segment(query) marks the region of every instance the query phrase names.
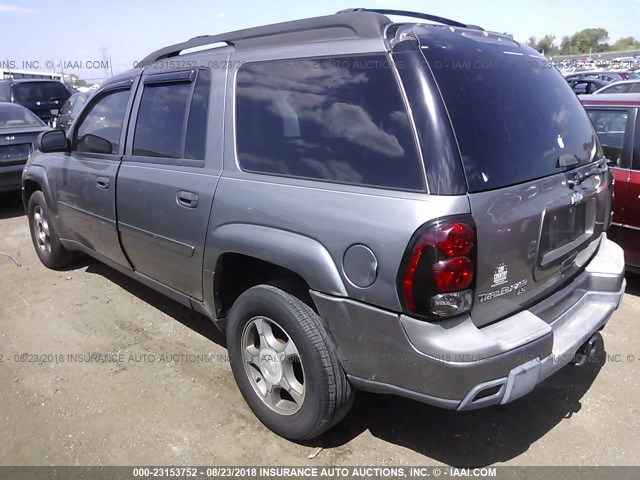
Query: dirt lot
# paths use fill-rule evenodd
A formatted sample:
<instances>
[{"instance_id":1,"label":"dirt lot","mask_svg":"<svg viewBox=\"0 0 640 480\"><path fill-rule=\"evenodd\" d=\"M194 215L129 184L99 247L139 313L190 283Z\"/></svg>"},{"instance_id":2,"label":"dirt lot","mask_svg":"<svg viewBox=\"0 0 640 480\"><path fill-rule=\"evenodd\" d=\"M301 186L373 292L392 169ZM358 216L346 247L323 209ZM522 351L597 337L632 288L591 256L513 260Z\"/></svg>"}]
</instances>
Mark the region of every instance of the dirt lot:
<instances>
[{"instance_id":1,"label":"dirt lot","mask_svg":"<svg viewBox=\"0 0 640 480\"><path fill-rule=\"evenodd\" d=\"M85 260L60 273L43 268L35 255L20 202L15 195L1 195L0 200L0 251L13 255L21 266L0 255L0 440L0 465L134 465L138 464L257 465L415 465L419 464L484 465L507 463L515 465L640 465L640 277L629 275L627 296L603 333L606 355L621 354L620 361L606 361L604 352L600 352L599 361L581 368L567 367L541 385L532 394L505 407L462 413L448 412L407 400L384 395L360 394L349 417L332 432L304 446L276 437L256 420L238 393L226 358L223 338L209 321L95 261ZM28 354L50 354L63 361L34 363ZM117 362L86 361L90 353L112 354ZM317 446L324 447L314 460L306 458Z\"/></svg>"}]
</instances>

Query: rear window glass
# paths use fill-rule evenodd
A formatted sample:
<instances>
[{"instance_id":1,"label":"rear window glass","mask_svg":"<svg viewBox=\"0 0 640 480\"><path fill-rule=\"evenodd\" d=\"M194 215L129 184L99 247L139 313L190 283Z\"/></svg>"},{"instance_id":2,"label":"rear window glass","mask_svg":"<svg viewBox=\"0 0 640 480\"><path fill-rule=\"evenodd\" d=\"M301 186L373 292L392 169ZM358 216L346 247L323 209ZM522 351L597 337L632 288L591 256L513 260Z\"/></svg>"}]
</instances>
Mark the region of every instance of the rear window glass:
<instances>
[{"instance_id":1,"label":"rear window glass","mask_svg":"<svg viewBox=\"0 0 640 480\"><path fill-rule=\"evenodd\" d=\"M448 109L461 153L469 190L475 192L503 187L551 175L589 162L596 152L596 139L589 119L576 96L560 73L554 68L549 68L545 61L529 48L520 48L514 43L494 40L484 37L478 39L466 37L454 32L447 35L438 35L432 42L430 38L423 43L430 46L421 50L430 65ZM576 159L577 164L567 167L558 167L558 159L567 155Z\"/></svg>"},{"instance_id":2,"label":"rear window glass","mask_svg":"<svg viewBox=\"0 0 640 480\"><path fill-rule=\"evenodd\" d=\"M601 91L600 93L627 93L632 91L635 84L631 83L622 83L620 84L614 84Z\"/></svg>"},{"instance_id":3,"label":"rear window glass","mask_svg":"<svg viewBox=\"0 0 640 480\"><path fill-rule=\"evenodd\" d=\"M13 94L14 98L17 103L31 103L39 101L44 101L48 102L53 99L66 100L70 95L70 93L62 83L53 81L51 82L24 82L13 84Z\"/></svg>"},{"instance_id":4,"label":"rear window glass","mask_svg":"<svg viewBox=\"0 0 640 480\"><path fill-rule=\"evenodd\" d=\"M0 104L0 129L8 129L20 127L26 127L30 126L37 127L45 127L44 123L35 115L30 111L23 107L17 105L6 103L8 104Z\"/></svg>"},{"instance_id":5,"label":"rear window glass","mask_svg":"<svg viewBox=\"0 0 640 480\"><path fill-rule=\"evenodd\" d=\"M247 64L240 69L237 76L236 128L238 157L241 167L248 171L323 180L333 182L416 190L424 190L424 181L408 116L393 73L384 55L276 61Z\"/></svg>"}]
</instances>

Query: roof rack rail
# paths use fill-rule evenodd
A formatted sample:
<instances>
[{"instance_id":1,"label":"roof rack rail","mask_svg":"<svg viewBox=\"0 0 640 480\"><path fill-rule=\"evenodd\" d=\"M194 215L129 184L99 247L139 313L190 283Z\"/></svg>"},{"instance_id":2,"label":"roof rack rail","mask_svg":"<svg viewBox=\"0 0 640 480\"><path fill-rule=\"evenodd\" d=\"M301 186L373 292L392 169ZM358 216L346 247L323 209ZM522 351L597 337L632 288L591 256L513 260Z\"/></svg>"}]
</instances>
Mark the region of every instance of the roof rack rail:
<instances>
[{"instance_id":1,"label":"roof rack rail","mask_svg":"<svg viewBox=\"0 0 640 480\"><path fill-rule=\"evenodd\" d=\"M181 51L193 48L220 43L226 43L240 49L268 46L274 46L315 41L362 38L375 39L382 39L383 27L391 22L387 17L374 11L359 11L353 10L337 14L280 23L276 24L245 29L222 34L198 36L184 42L162 48L152 53L143 59L139 65L144 66L149 65L163 59L179 55Z\"/></svg>"},{"instance_id":2,"label":"roof rack rail","mask_svg":"<svg viewBox=\"0 0 640 480\"><path fill-rule=\"evenodd\" d=\"M483 29L480 27L469 25L453 20L434 15L417 12L389 9L378 9L356 8L339 11L338 13L357 12L370 12L385 15L393 15L402 16L427 20L446 25L455 27L479 29Z\"/></svg>"}]
</instances>

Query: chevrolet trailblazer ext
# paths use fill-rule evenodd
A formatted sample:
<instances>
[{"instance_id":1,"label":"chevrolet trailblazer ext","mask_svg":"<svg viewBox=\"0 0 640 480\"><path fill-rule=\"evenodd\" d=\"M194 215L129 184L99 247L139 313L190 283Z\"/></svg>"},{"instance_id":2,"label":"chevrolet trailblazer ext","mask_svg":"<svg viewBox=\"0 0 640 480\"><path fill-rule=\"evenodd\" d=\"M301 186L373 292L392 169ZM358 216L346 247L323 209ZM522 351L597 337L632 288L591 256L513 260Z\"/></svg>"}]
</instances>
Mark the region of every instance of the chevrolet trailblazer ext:
<instances>
[{"instance_id":1,"label":"chevrolet trailblazer ext","mask_svg":"<svg viewBox=\"0 0 640 480\"><path fill-rule=\"evenodd\" d=\"M537 66L538 53L506 36L441 18L406 11L402 14L437 23L394 23L385 15L399 12L355 9L325 16L194 39L153 52L139 67L106 81L86 105L67 135L58 130L44 133L23 174L23 195L36 252L46 267L63 267L75 252L86 253L212 319L226 334L233 373L246 402L265 426L290 439L311 439L343 419L352 404L355 389L397 394L449 409L465 410L510 402L522 396L570 361L580 361L592 351L596 335L619 305L625 288L623 252L604 233L610 223L611 175L588 117L563 77L555 70Z\"/></svg>"}]
</instances>

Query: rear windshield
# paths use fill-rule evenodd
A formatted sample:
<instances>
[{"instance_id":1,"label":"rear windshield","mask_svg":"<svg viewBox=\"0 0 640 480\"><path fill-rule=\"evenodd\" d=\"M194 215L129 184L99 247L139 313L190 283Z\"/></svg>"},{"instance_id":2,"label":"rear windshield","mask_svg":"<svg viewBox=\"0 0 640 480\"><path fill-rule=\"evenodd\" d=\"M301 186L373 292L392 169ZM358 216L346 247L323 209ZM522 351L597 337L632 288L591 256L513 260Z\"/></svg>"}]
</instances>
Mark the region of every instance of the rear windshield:
<instances>
[{"instance_id":1,"label":"rear windshield","mask_svg":"<svg viewBox=\"0 0 640 480\"><path fill-rule=\"evenodd\" d=\"M39 101L49 101L52 99L61 99L66 100L70 95L70 93L62 83L53 81L54 82L22 82L13 85L13 95L16 103L33 103Z\"/></svg>"},{"instance_id":2,"label":"rear windshield","mask_svg":"<svg viewBox=\"0 0 640 480\"><path fill-rule=\"evenodd\" d=\"M423 53L436 79L449 113L461 153L469 191L478 192L520 183L567 170L591 161L596 153L596 139L588 117L575 95L561 74L532 49L520 47L513 42L498 41L476 33L482 38L470 38L454 32L421 40ZM559 158L563 156L563 164L572 166L559 166Z\"/></svg>"},{"instance_id":3,"label":"rear windshield","mask_svg":"<svg viewBox=\"0 0 640 480\"><path fill-rule=\"evenodd\" d=\"M0 103L0 130L22 127L28 127L32 126L37 127L45 127L44 123L34 114L32 112L21 106L8 103L4 104Z\"/></svg>"}]
</instances>

